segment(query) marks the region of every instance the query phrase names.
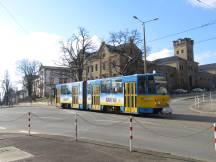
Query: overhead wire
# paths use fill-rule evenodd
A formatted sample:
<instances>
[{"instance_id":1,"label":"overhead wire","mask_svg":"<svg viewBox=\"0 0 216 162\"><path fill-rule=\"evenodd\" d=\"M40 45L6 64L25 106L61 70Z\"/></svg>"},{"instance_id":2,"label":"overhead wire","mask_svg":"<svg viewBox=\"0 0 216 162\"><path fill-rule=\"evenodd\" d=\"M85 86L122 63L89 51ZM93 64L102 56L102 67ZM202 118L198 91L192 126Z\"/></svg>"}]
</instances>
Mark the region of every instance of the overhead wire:
<instances>
[{"instance_id":1,"label":"overhead wire","mask_svg":"<svg viewBox=\"0 0 216 162\"><path fill-rule=\"evenodd\" d=\"M15 23L16 24L17 24L22 31L26 34L28 34L28 31L21 25L17 19L8 8L9 7L6 7L5 3L4 5L2 1L0 1L0 6L2 6L2 7L8 14Z\"/></svg>"},{"instance_id":2,"label":"overhead wire","mask_svg":"<svg viewBox=\"0 0 216 162\"><path fill-rule=\"evenodd\" d=\"M198 2L205 5L206 7L216 9L216 8L205 2L200 0L195 0Z\"/></svg>"},{"instance_id":3,"label":"overhead wire","mask_svg":"<svg viewBox=\"0 0 216 162\"><path fill-rule=\"evenodd\" d=\"M205 24L204 24L190 28L182 31L166 35L155 39L150 40L149 43L164 39L170 37L184 33L195 30L199 29L213 25L215 25L216 24L216 20L213 21Z\"/></svg>"}]
</instances>

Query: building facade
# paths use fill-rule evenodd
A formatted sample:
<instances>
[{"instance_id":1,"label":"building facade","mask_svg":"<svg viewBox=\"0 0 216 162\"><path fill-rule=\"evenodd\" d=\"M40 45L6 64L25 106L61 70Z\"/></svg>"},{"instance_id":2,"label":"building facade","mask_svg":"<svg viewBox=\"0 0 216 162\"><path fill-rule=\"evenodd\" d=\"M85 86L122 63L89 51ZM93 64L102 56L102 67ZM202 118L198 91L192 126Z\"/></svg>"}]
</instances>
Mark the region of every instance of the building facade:
<instances>
[{"instance_id":1,"label":"building facade","mask_svg":"<svg viewBox=\"0 0 216 162\"><path fill-rule=\"evenodd\" d=\"M33 87L33 91L35 96L40 97L47 97L51 95L53 95L55 87L56 84L63 83L72 82L72 80L69 74L70 74L70 70L68 68L64 67L48 66L44 66L42 65L39 70L37 79L35 79Z\"/></svg>"},{"instance_id":2,"label":"building facade","mask_svg":"<svg viewBox=\"0 0 216 162\"><path fill-rule=\"evenodd\" d=\"M172 67L176 69L176 73L174 82L170 82L169 84L171 84L171 89L183 88L184 89L190 90L197 87L209 89L213 89L216 87L214 79L215 77L213 65L209 66L204 65L202 66L198 66L198 62L194 61L194 54L193 49L194 41L189 38L185 38L183 39L179 39L175 41L173 41L174 52L174 56L164 58L155 60L154 63L157 65L164 65ZM168 80L172 80L170 77L174 75L169 73L166 75L168 76Z\"/></svg>"},{"instance_id":3,"label":"building facade","mask_svg":"<svg viewBox=\"0 0 216 162\"><path fill-rule=\"evenodd\" d=\"M140 67L142 67L142 56L141 52L137 46L131 43L121 45L117 46L113 46L106 44L103 42L100 47L98 51L95 52L88 55L86 61L83 76L83 80L88 80L102 78L118 76L123 75L128 75L138 73L143 73L140 71Z\"/></svg>"}]
</instances>

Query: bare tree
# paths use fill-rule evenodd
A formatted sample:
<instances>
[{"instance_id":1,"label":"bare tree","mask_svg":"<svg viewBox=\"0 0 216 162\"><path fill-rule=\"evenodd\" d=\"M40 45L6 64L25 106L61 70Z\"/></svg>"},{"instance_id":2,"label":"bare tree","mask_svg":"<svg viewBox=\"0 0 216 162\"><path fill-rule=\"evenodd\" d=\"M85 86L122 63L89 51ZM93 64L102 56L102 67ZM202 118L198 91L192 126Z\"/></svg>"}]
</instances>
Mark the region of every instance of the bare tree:
<instances>
[{"instance_id":1,"label":"bare tree","mask_svg":"<svg viewBox=\"0 0 216 162\"><path fill-rule=\"evenodd\" d=\"M61 62L60 64L69 68L71 77L73 79L76 81L81 81L83 77L83 72L85 67L86 59L86 55L91 52L95 49L94 43L92 41L88 31L84 28L83 27L79 27L78 30L78 32L73 34L72 37L65 42L62 41L61 44L61 48L63 52L63 54L61 58Z\"/></svg>"},{"instance_id":2,"label":"bare tree","mask_svg":"<svg viewBox=\"0 0 216 162\"><path fill-rule=\"evenodd\" d=\"M116 67L115 69L121 69L121 71L119 71L122 75L131 74L138 71L139 66L142 64L142 51L138 48L140 45L141 41L139 32L136 30L131 30L133 31L124 30L126 31L112 32L110 33L109 44L113 46L119 50L121 55L124 56L124 61L125 63L123 67L121 67L119 66L122 66L115 63L112 63L112 67ZM134 65L132 66L136 68L134 69L127 68L131 66L129 65ZM121 68L117 68L117 67L120 67Z\"/></svg>"},{"instance_id":3,"label":"bare tree","mask_svg":"<svg viewBox=\"0 0 216 162\"><path fill-rule=\"evenodd\" d=\"M5 72L4 80L2 82L2 88L4 92L3 102L7 105L10 105L12 98L12 93L13 91L12 86L9 75L8 71Z\"/></svg>"},{"instance_id":4,"label":"bare tree","mask_svg":"<svg viewBox=\"0 0 216 162\"><path fill-rule=\"evenodd\" d=\"M26 88L28 93L28 97L29 95L30 99L32 99L33 89L33 82L36 78L36 75L39 69L39 67L41 64L37 61L31 61L27 59L24 59L17 62L17 70L23 77L23 84Z\"/></svg>"}]
</instances>

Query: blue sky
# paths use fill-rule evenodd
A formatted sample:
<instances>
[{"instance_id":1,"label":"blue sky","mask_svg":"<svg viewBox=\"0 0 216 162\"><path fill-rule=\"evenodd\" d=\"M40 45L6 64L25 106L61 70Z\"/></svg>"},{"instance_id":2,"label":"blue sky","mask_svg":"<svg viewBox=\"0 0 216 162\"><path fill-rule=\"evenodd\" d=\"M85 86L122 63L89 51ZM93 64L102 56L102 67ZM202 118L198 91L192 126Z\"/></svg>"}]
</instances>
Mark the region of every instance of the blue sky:
<instances>
[{"instance_id":1,"label":"blue sky","mask_svg":"<svg viewBox=\"0 0 216 162\"><path fill-rule=\"evenodd\" d=\"M216 39L200 43L195 43L208 38L216 37L216 24L203 28L163 39L150 43L150 41L157 38L211 22L216 21L216 0L202 0L204 3L199 3L195 0L106 0L31 0L1 0L0 9L0 42L2 46L0 46L1 61L0 70L1 77L7 68L12 78L16 79L15 68L15 62L19 59L25 58L36 59L47 65L53 65L60 55L59 45L59 41L69 38L75 32L79 26L86 28L94 38L97 44L101 40L107 40L110 32L127 29L131 30L136 29L142 32L141 24L131 17L135 15L144 21L158 17L160 20L146 24L146 30L147 44L151 49L151 53L149 59L153 59L173 55L172 41L181 38L189 37L195 41L194 50L195 59L201 64L216 63L216 47L215 45Z\"/></svg>"}]
</instances>

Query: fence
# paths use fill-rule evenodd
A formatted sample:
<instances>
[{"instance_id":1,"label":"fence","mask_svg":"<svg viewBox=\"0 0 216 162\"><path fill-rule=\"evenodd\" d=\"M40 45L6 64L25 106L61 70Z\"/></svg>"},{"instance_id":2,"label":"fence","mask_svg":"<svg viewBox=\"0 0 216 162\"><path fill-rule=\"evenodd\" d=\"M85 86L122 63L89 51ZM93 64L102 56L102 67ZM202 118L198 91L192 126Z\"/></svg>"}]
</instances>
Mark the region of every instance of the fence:
<instances>
[{"instance_id":1,"label":"fence","mask_svg":"<svg viewBox=\"0 0 216 162\"><path fill-rule=\"evenodd\" d=\"M114 136L112 136L115 131L115 137L120 131L124 131L119 134L119 137L123 138L124 142L128 141L128 145L130 152L133 151L133 142L136 141L136 135L138 134L136 130L140 130L144 132L148 132L148 133L158 137L163 137L173 139L181 139L190 137L198 135L204 133L213 129L214 133L214 144L216 150L216 124L210 126L196 131L192 131L189 133L182 135L176 136L166 132L161 132L146 124L143 124L137 117L131 116L124 116L120 119L117 115L118 121L112 122L108 124L105 124L102 119L98 120L94 116L86 118L82 113L77 114L77 112L66 118L62 119L52 118L48 118L44 116L29 112L26 114L24 114L14 119L10 120L0 120L0 124L3 123L13 123L22 120L24 125L22 126L26 127L26 134L31 135L33 130L36 130L36 127L46 127L45 129L50 128L46 124L50 122L53 124L52 128L57 128L59 123L62 122L65 126L66 122L70 127L66 129L71 129L69 131L70 135L74 137L76 141L80 141L78 140L87 135L87 138L92 136L96 136L98 137L100 133L104 136L105 135L113 141ZM110 114L102 115L99 117L104 117L105 120L110 118L105 115L110 115ZM83 126L87 127L86 131L82 134L82 128ZM162 129L160 125L161 130Z\"/></svg>"},{"instance_id":2,"label":"fence","mask_svg":"<svg viewBox=\"0 0 216 162\"><path fill-rule=\"evenodd\" d=\"M208 93L204 93L200 95L196 95L194 98L194 108L200 110L214 112L212 111L216 112L216 92L206 92Z\"/></svg>"}]
</instances>

